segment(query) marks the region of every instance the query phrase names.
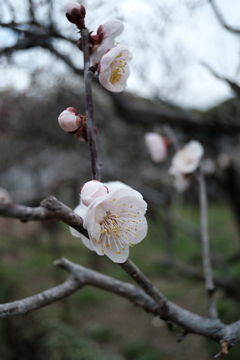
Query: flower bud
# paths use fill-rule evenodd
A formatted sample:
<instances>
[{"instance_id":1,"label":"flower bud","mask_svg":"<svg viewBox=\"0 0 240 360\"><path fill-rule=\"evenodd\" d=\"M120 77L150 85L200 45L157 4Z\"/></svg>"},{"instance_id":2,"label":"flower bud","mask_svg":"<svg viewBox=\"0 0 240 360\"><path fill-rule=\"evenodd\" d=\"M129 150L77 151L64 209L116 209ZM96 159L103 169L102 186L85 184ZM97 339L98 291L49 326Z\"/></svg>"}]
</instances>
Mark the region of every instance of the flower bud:
<instances>
[{"instance_id":1,"label":"flower bud","mask_svg":"<svg viewBox=\"0 0 240 360\"><path fill-rule=\"evenodd\" d=\"M66 16L69 21L74 24L80 29L86 28L85 27L85 25L84 20L86 12L85 7L77 2L71 1L67 4L66 9Z\"/></svg>"},{"instance_id":2,"label":"flower bud","mask_svg":"<svg viewBox=\"0 0 240 360\"><path fill-rule=\"evenodd\" d=\"M100 182L96 180L92 180L84 184L80 190L81 190L81 198L82 202L84 205L89 206L96 198L107 195L108 193L109 192L107 187L105 186Z\"/></svg>"},{"instance_id":3,"label":"flower bud","mask_svg":"<svg viewBox=\"0 0 240 360\"><path fill-rule=\"evenodd\" d=\"M61 113L58 118L59 125L61 126L64 131L68 132L72 132L78 129L81 123L81 115L78 114L75 108L71 107L69 107Z\"/></svg>"}]
</instances>

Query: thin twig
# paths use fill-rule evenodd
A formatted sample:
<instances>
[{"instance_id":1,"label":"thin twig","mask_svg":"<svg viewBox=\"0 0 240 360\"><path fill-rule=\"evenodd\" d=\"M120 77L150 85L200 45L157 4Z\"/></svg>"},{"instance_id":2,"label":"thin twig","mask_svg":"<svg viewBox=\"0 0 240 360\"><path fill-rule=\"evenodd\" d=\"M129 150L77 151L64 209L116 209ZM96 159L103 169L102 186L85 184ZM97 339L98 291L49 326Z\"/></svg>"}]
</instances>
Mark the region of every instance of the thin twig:
<instances>
[{"instance_id":1,"label":"thin twig","mask_svg":"<svg viewBox=\"0 0 240 360\"><path fill-rule=\"evenodd\" d=\"M225 21L223 17L214 0L209 0L209 2L211 5L214 11L214 12L220 23L225 29L230 31L234 33L239 35L240 33L240 29L238 29L228 25Z\"/></svg>"},{"instance_id":2,"label":"thin twig","mask_svg":"<svg viewBox=\"0 0 240 360\"><path fill-rule=\"evenodd\" d=\"M90 150L92 171L92 175L93 179L101 181L101 174L100 170L101 168L98 162L98 158L96 136L94 130L93 104L92 91L92 81L94 74L96 70L94 67L90 68L89 44L89 33L88 29L81 29L82 42L82 46L84 62L84 76L86 96L86 126L87 130L88 142Z\"/></svg>"},{"instance_id":3,"label":"thin twig","mask_svg":"<svg viewBox=\"0 0 240 360\"><path fill-rule=\"evenodd\" d=\"M200 204L201 224L201 230L202 250L203 270L204 272L205 286L208 296L208 316L213 319L218 318L214 298L214 294L216 290L214 284L212 271L210 249L209 243L208 224L208 208L206 188L205 180L201 166L200 167L198 178L199 184L199 200Z\"/></svg>"}]
</instances>

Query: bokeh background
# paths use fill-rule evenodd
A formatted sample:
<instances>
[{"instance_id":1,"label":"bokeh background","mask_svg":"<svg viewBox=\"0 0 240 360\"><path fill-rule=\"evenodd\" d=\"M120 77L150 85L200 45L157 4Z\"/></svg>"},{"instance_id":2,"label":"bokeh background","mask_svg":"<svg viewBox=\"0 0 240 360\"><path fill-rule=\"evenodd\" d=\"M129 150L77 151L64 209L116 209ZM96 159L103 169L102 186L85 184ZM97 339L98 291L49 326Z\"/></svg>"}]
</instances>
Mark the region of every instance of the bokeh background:
<instances>
[{"instance_id":1,"label":"bokeh background","mask_svg":"<svg viewBox=\"0 0 240 360\"><path fill-rule=\"evenodd\" d=\"M240 5L238 0L207 0L87 1L83 2L87 10L86 25L94 32L101 23L113 18L122 19L126 30L117 40L130 47L134 57L127 89L123 94L112 94L103 89L95 78L93 87L96 124L99 130L98 141L99 157L103 164L102 181L121 180L141 192L149 205L148 215L149 229L147 238L131 251L131 258L150 278L170 300L199 314L206 315L206 299L202 275L198 197L198 184L193 180L189 189L184 194L178 194L173 186L173 180L167 172L175 149L170 149L168 158L161 164L152 163L144 142L144 133L154 130L167 137L171 131L182 145L193 139L203 143L209 203L209 223L212 257L217 289L217 307L224 322L229 323L239 319L240 239L240 203L239 118L240 100L239 73ZM13 202L37 207L41 200L52 194L72 208L79 203L79 187L91 178L88 145L61 130L57 121L58 116L66 107L73 106L81 113L85 113L85 99L82 72L82 55L75 44L79 36L74 26L67 21L64 14L67 1L23 0L19 3L11 0L0 0L0 92L0 186L9 192ZM86 287L69 298L23 317L10 318L0 321L0 358L4 360L26 359L73 360L121 360L210 359L220 350L216 344L194 335L188 335L181 343L176 342L181 329L167 324L135 307L125 300L99 290ZM65 279L66 274L52 265L53 260L63 256L75 262L125 281L131 281L121 269L106 258L99 258L83 246L80 240L72 237L64 224L51 221L39 223L22 223L16 220L0 219L0 299L2 303L29 296L58 284ZM240 348L237 344L226 358L237 360L240 355Z\"/></svg>"}]
</instances>

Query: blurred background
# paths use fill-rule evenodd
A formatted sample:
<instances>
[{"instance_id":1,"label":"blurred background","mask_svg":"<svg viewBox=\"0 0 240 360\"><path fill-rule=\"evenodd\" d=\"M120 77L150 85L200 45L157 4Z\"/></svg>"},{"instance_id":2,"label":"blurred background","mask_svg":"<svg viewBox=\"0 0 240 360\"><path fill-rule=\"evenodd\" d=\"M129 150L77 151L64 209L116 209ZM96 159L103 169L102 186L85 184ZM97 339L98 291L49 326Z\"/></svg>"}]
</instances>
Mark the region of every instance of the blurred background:
<instances>
[{"instance_id":1,"label":"blurred background","mask_svg":"<svg viewBox=\"0 0 240 360\"><path fill-rule=\"evenodd\" d=\"M206 299L202 276L198 197L198 185L193 179L188 190L180 194L174 189L173 180L168 171L175 149L170 149L168 158L160 164L152 162L144 141L144 133L154 131L166 137L173 133L181 145L193 139L201 142L205 150L205 170L209 201L209 227L219 312L224 322L229 323L239 319L240 290L238 285L240 278L240 163L239 159L240 63L239 57L240 45L240 3L236 0L156 0L86 1L86 24L90 30L96 31L99 25L110 19L117 18L124 22L125 31L117 40L129 46L134 56L127 91L117 94L108 92L95 81L93 87L96 124L99 130L98 140L99 158L103 164L102 181L120 180L141 192L149 206L148 214L149 230L147 238L131 251L131 258L172 301L201 315L206 316ZM67 21L64 14L67 1L49 0L23 0L19 3L12 0L0 0L0 140L0 187L6 189L15 203L37 207L46 196L53 195L73 209L79 203L79 187L91 178L88 145L61 130L57 121L59 114L69 106L75 107L79 113L85 113L85 101L81 54L75 44L79 36L74 26ZM23 317L10 318L0 321L0 358L6 360L24 359L83 360L115 359L120 360L210 359L220 350L216 344L194 335L189 335L180 343L176 343L181 329L174 326L171 331L165 323L135 307L125 300L99 290L86 287L69 298ZM4 303L32 295L60 283L67 275L52 266L52 261L62 256L72 261L125 281L131 281L121 269L106 258L99 258L83 246L80 240L71 236L66 225L52 221L23 224L16 220L0 219L0 302ZM228 355L228 359L239 359L240 348L237 344Z\"/></svg>"}]
</instances>

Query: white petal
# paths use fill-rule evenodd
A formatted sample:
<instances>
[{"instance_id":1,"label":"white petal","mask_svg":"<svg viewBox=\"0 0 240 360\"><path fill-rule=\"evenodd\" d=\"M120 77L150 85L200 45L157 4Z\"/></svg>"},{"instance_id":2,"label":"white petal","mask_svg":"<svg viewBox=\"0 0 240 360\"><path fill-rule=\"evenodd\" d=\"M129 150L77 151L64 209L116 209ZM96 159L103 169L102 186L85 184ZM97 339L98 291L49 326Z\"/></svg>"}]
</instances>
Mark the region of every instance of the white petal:
<instances>
[{"instance_id":1,"label":"white petal","mask_svg":"<svg viewBox=\"0 0 240 360\"><path fill-rule=\"evenodd\" d=\"M117 19L113 19L108 21L103 24L102 25L102 29L104 33L104 37L110 37L114 38L122 33L124 29L124 25L123 25L122 21L121 21Z\"/></svg>"},{"instance_id":2,"label":"white petal","mask_svg":"<svg viewBox=\"0 0 240 360\"><path fill-rule=\"evenodd\" d=\"M83 219L83 227L84 225L84 220L87 208L84 204L80 203L73 211ZM70 231L73 236L77 237L81 237L82 235L76 230L71 227L70 226Z\"/></svg>"},{"instance_id":3,"label":"white petal","mask_svg":"<svg viewBox=\"0 0 240 360\"><path fill-rule=\"evenodd\" d=\"M114 243L113 243L111 248L113 249L111 251L109 247L104 248L104 254L110 258L113 262L118 263L122 263L126 261L129 255L129 246L126 244L124 244L124 247L117 245ZM120 253L120 254L118 253L119 251Z\"/></svg>"},{"instance_id":4,"label":"white petal","mask_svg":"<svg viewBox=\"0 0 240 360\"><path fill-rule=\"evenodd\" d=\"M81 235L81 239L84 245L89 249L93 251L95 251L94 247L93 246L91 241L89 241L91 240L85 237L86 236Z\"/></svg>"},{"instance_id":5,"label":"white petal","mask_svg":"<svg viewBox=\"0 0 240 360\"><path fill-rule=\"evenodd\" d=\"M115 41L113 38L109 37L105 39L104 39L100 45L94 50L91 56L91 62L94 66L97 62L101 61L102 57L105 55L108 50L112 49L115 45Z\"/></svg>"}]
</instances>

